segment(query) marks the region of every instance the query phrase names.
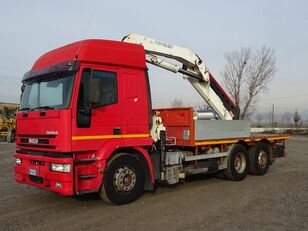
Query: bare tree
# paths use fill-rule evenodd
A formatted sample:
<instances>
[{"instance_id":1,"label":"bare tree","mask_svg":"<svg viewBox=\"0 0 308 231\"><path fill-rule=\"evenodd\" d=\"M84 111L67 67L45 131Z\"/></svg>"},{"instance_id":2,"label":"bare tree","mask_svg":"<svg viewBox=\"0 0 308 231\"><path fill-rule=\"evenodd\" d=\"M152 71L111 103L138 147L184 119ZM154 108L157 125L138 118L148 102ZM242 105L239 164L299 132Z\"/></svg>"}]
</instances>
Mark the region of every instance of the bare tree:
<instances>
[{"instance_id":1,"label":"bare tree","mask_svg":"<svg viewBox=\"0 0 308 231\"><path fill-rule=\"evenodd\" d=\"M264 115L261 113L256 113L255 115L255 119L257 124L260 125L261 123L264 119Z\"/></svg>"},{"instance_id":2,"label":"bare tree","mask_svg":"<svg viewBox=\"0 0 308 231\"><path fill-rule=\"evenodd\" d=\"M298 113L297 108L294 113L293 118L296 128L297 127L299 122L300 122L301 118L301 115Z\"/></svg>"},{"instance_id":3,"label":"bare tree","mask_svg":"<svg viewBox=\"0 0 308 231\"><path fill-rule=\"evenodd\" d=\"M184 105L183 100L181 99L174 99L171 103L171 107L176 108L185 106Z\"/></svg>"},{"instance_id":4,"label":"bare tree","mask_svg":"<svg viewBox=\"0 0 308 231\"><path fill-rule=\"evenodd\" d=\"M285 112L280 116L282 124L283 123L284 123L288 126L290 126L290 124L292 120L292 113L290 112L286 112L288 111Z\"/></svg>"},{"instance_id":5,"label":"bare tree","mask_svg":"<svg viewBox=\"0 0 308 231\"><path fill-rule=\"evenodd\" d=\"M276 61L274 55L274 49L263 47L258 51L254 52L249 48L242 48L238 51L234 51L225 55L226 63L222 74L223 76L223 81L226 88L234 99L235 103L241 110L240 118L244 119L251 115L256 102L257 95L268 90L269 83L271 82L276 71Z\"/></svg>"}]
</instances>

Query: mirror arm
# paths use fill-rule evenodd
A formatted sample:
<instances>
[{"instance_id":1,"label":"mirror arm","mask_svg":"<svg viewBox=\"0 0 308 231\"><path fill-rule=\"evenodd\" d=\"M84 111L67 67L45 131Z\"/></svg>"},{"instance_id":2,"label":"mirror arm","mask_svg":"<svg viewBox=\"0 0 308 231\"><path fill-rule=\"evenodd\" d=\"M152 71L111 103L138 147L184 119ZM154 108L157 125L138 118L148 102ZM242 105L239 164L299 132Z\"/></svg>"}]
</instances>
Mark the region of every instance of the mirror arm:
<instances>
[{"instance_id":1,"label":"mirror arm","mask_svg":"<svg viewBox=\"0 0 308 231\"><path fill-rule=\"evenodd\" d=\"M91 114L92 104L91 103L87 103L87 104L84 109L84 114L86 115L90 115Z\"/></svg>"},{"instance_id":2,"label":"mirror arm","mask_svg":"<svg viewBox=\"0 0 308 231\"><path fill-rule=\"evenodd\" d=\"M77 111L85 115L90 115L91 114L92 104L91 103L87 103L87 105L85 107L77 109L79 110Z\"/></svg>"}]
</instances>

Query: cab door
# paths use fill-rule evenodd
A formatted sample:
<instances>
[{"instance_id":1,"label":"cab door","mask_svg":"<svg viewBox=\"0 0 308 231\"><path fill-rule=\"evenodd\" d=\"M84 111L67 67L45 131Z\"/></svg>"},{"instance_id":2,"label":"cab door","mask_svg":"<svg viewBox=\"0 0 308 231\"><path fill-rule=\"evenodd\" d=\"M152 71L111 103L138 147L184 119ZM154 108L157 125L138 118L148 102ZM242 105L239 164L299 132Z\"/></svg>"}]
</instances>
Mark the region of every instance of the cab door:
<instances>
[{"instance_id":1,"label":"cab door","mask_svg":"<svg viewBox=\"0 0 308 231\"><path fill-rule=\"evenodd\" d=\"M73 123L72 128L72 150L98 150L107 139L117 138L121 135L122 129L122 108L119 102L119 92L118 90L120 86L119 77L119 72L117 68L103 67L84 67L81 73L77 104L76 117L72 121ZM94 103L90 103L89 92L91 82L97 84L98 93L98 100Z\"/></svg>"}]
</instances>

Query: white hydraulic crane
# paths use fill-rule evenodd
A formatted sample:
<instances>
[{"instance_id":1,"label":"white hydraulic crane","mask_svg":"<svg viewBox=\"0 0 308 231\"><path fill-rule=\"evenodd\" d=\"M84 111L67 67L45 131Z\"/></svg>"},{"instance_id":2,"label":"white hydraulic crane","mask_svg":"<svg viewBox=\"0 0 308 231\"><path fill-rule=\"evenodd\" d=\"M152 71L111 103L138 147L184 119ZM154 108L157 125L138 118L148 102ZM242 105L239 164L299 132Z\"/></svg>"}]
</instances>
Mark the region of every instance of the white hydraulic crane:
<instances>
[{"instance_id":1,"label":"white hydraulic crane","mask_svg":"<svg viewBox=\"0 0 308 231\"><path fill-rule=\"evenodd\" d=\"M141 35L130 33L121 40L124 42L138 44L144 47L146 54L146 60L147 62L175 73L182 73L184 76L191 84L216 113L221 120L232 120L236 116L234 112L237 109L232 102L216 81L211 76L207 67L198 56L192 50L161 41ZM175 60L182 64L182 68L180 65L169 62L160 58L159 56Z\"/></svg>"}]
</instances>

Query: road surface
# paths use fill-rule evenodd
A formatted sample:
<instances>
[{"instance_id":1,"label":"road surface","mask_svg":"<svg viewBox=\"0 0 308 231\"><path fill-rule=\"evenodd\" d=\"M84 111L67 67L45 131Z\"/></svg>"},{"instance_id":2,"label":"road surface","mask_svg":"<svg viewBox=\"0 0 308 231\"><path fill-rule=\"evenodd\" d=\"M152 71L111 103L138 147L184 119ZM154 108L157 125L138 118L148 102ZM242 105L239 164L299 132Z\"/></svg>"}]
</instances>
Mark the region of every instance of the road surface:
<instances>
[{"instance_id":1,"label":"road surface","mask_svg":"<svg viewBox=\"0 0 308 231\"><path fill-rule=\"evenodd\" d=\"M176 187L159 187L155 193L146 193L136 202L122 206L117 206L104 203L96 194L83 197L63 197L51 192L25 185L15 183L13 169L14 158L11 156L15 149L14 144L0 143L0 230L135 230L184 230L293 230L308 230L308 137L297 136L290 139L287 144L289 154L287 158L278 159L265 176L248 176L244 181L236 182L221 180L211 176L194 178Z\"/></svg>"}]
</instances>

